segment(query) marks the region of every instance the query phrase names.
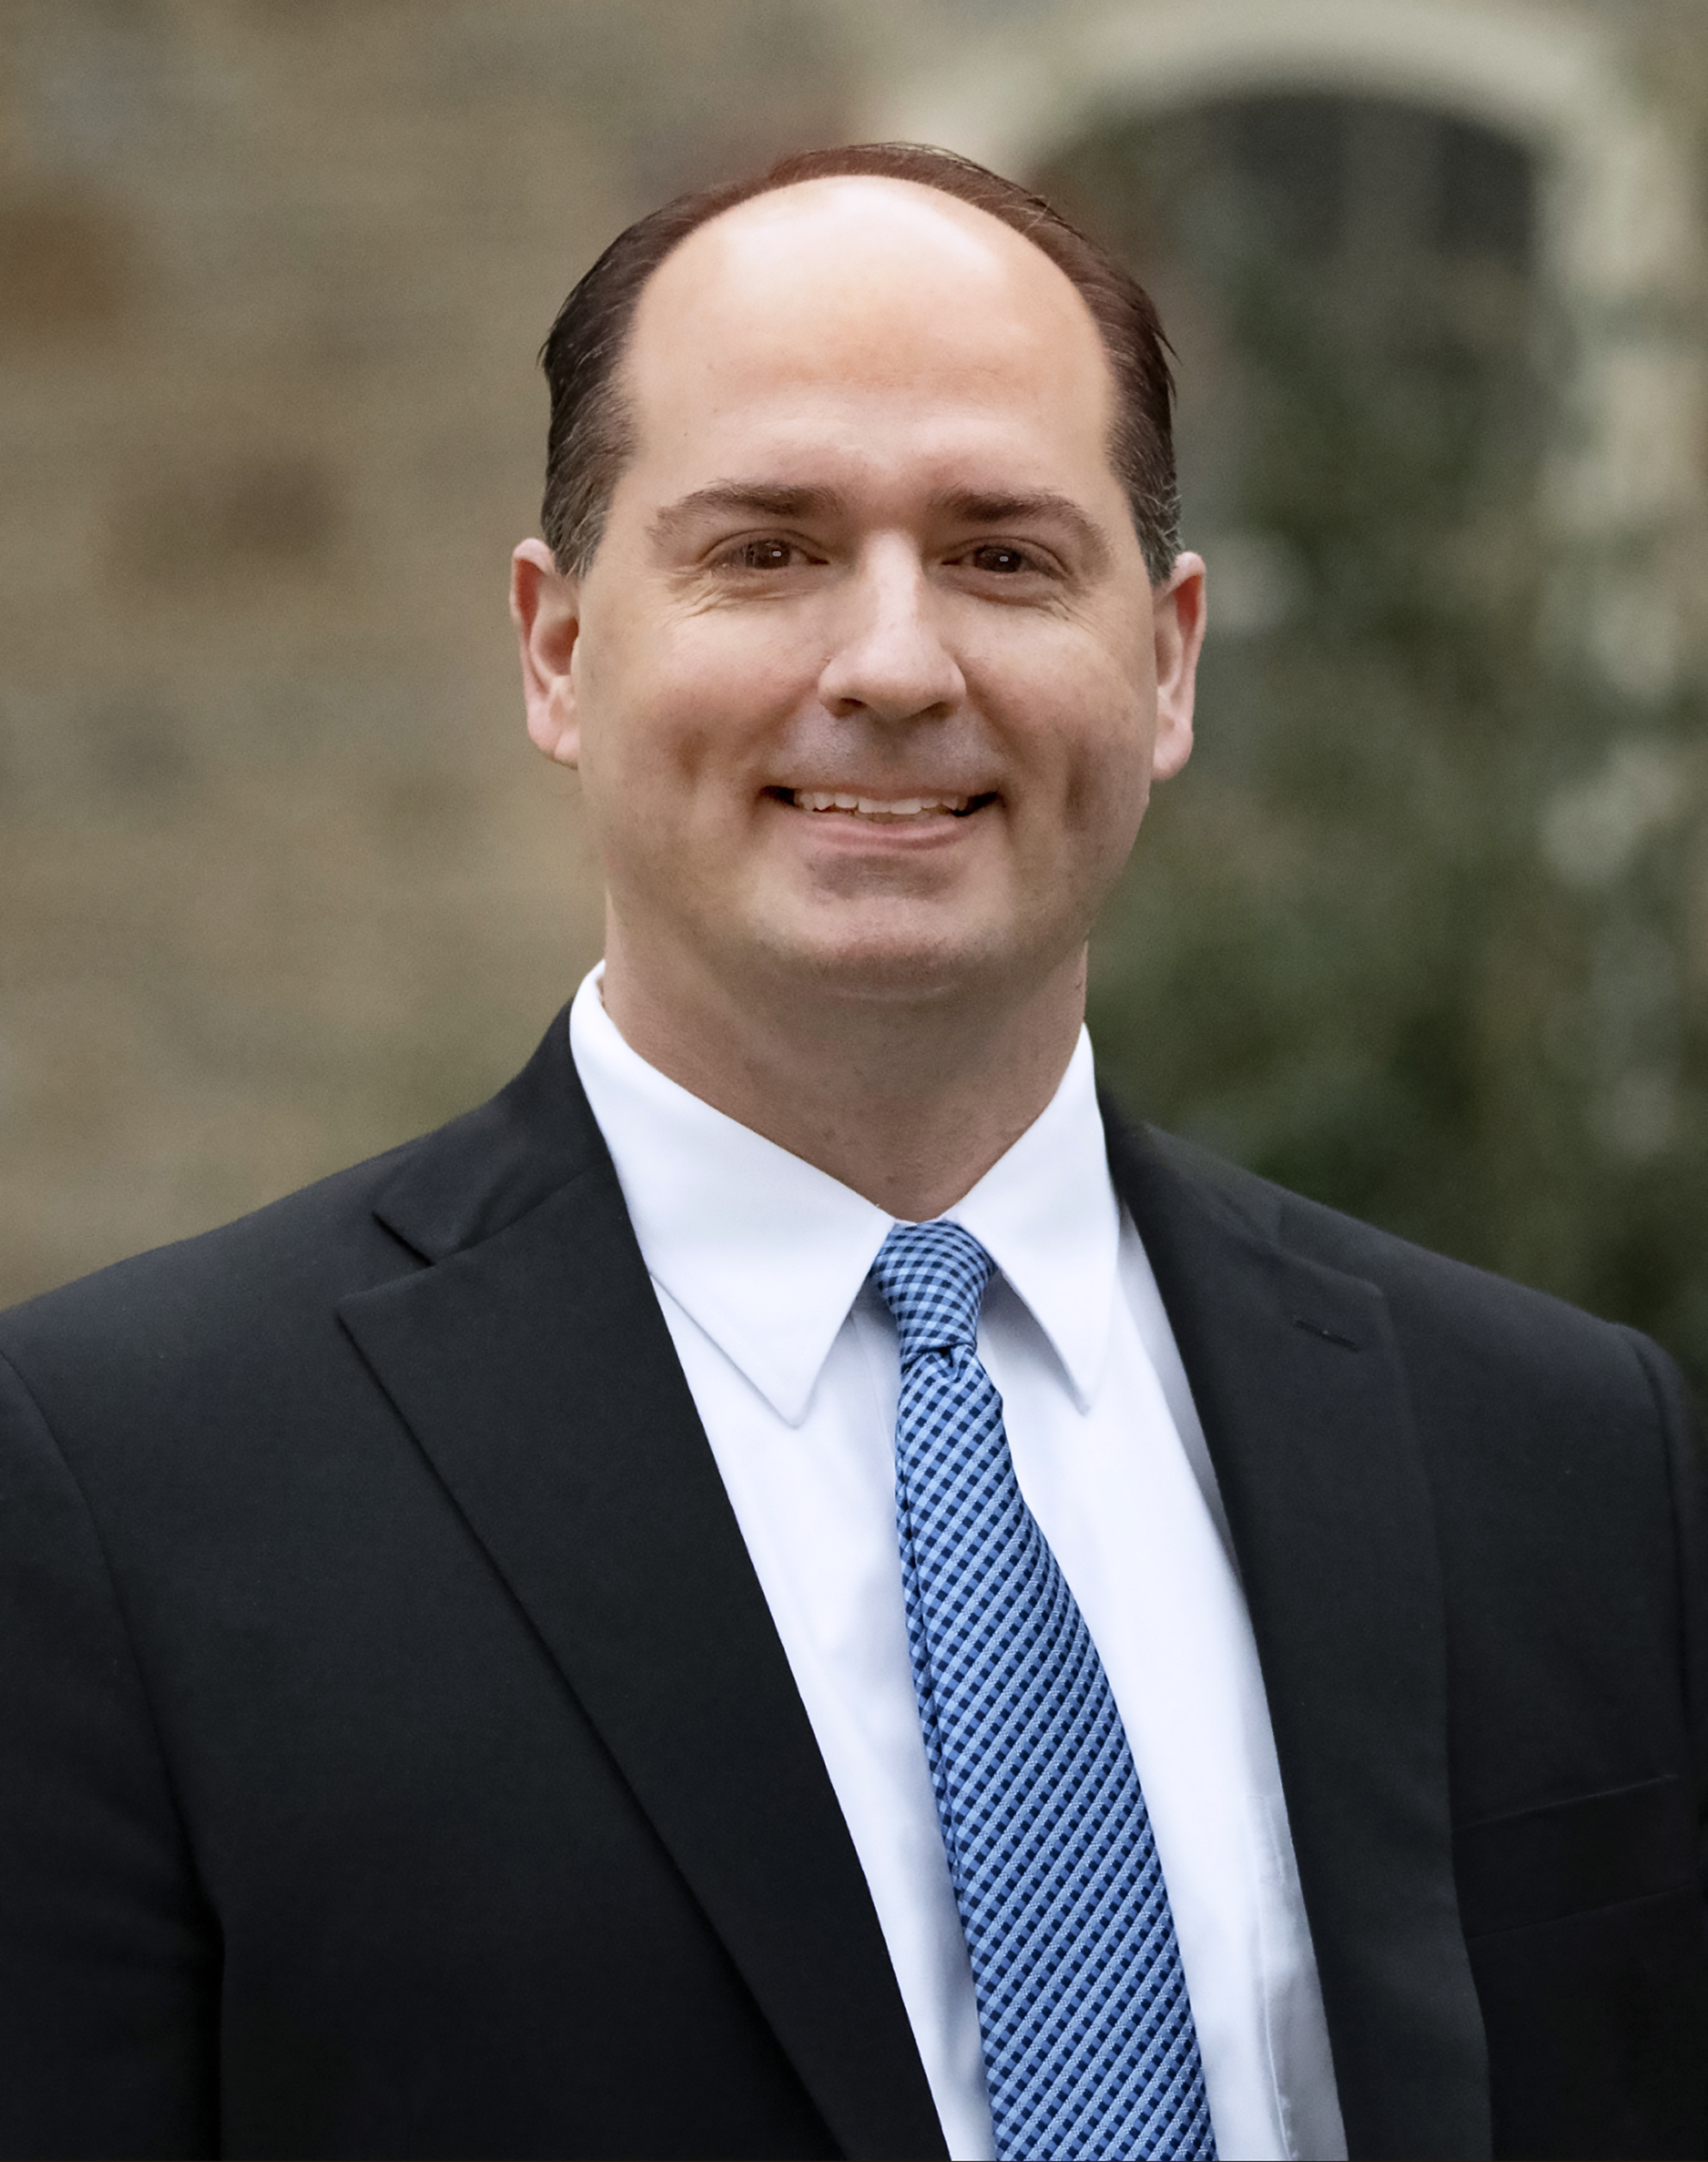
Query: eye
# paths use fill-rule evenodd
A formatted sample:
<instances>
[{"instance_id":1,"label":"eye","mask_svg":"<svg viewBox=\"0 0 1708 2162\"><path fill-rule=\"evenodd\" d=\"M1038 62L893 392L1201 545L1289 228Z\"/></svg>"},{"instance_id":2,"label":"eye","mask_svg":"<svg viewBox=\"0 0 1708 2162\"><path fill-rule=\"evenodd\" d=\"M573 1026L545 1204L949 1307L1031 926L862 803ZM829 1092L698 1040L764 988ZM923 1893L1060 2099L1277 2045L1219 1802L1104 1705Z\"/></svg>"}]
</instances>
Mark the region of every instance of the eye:
<instances>
[{"instance_id":1,"label":"eye","mask_svg":"<svg viewBox=\"0 0 1708 2162\"><path fill-rule=\"evenodd\" d=\"M765 536L741 541L718 558L723 565L743 571L767 572L787 569L805 560L803 552L793 541L776 536Z\"/></svg>"},{"instance_id":2,"label":"eye","mask_svg":"<svg viewBox=\"0 0 1708 2162\"><path fill-rule=\"evenodd\" d=\"M1009 544L985 543L969 550L963 559L969 567L979 572L1006 577L1040 571L1043 567L1030 551Z\"/></svg>"}]
</instances>

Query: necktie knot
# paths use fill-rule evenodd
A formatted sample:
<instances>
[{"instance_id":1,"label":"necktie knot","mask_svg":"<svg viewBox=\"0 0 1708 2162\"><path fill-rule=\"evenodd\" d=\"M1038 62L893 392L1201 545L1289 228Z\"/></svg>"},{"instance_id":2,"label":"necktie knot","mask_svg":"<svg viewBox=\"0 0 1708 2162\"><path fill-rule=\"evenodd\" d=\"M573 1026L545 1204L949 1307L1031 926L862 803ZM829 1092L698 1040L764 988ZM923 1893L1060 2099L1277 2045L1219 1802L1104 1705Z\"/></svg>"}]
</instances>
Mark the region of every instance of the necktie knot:
<instances>
[{"instance_id":1,"label":"necktie knot","mask_svg":"<svg viewBox=\"0 0 1708 2162\"><path fill-rule=\"evenodd\" d=\"M903 1371L928 1352L975 1349L981 1303L995 1264L979 1242L957 1224L940 1219L921 1224L896 1224L888 1234L870 1272L896 1321Z\"/></svg>"}]
</instances>

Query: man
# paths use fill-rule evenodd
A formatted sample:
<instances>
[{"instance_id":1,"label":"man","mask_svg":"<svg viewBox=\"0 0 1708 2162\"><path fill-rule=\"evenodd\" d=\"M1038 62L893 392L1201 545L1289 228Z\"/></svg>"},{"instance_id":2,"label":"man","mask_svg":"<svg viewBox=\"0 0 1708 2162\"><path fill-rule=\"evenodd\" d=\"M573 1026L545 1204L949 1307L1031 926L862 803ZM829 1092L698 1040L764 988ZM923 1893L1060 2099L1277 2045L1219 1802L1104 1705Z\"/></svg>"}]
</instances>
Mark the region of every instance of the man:
<instances>
[{"instance_id":1,"label":"man","mask_svg":"<svg viewBox=\"0 0 1708 2162\"><path fill-rule=\"evenodd\" d=\"M513 591L534 739L580 773L610 893L606 959L523 1074L483 1111L239 1225L51 1295L1 1324L0 2137L19 2154L1700 2154L1708 2121L1700 1825L1708 1679L1702 1475L1677 1377L1643 1340L1386 1238L1099 1115L1081 1025L1086 937L1147 804L1188 752L1204 567L1173 536L1167 376L1153 316L1131 282L1021 191L941 154L885 148L826 154L643 221L582 281L546 346L554 410L544 541L518 549Z\"/></svg>"}]
</instances>

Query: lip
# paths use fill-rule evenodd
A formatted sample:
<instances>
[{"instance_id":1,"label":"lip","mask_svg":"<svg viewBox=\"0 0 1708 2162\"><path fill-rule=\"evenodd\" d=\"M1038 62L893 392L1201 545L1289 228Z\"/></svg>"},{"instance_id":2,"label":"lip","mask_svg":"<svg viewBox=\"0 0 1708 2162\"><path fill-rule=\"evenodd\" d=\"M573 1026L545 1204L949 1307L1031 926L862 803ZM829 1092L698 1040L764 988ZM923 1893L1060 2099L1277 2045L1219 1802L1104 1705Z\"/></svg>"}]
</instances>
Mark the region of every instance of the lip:
<instances>
[{"instance_id":1,"label":"lip","mask_svg":"<svg viewBox=\"0 0 1708 2162\"><path fill-rule=\"evenodd\" d=\"M880 795L849 789L790 788L779 786L766 789L766 795L786 808L797 812L820 827L892 833L938 828L962 824L997 800L995 791L966 793L948 791Z\"/></svg>"}]
</instances>

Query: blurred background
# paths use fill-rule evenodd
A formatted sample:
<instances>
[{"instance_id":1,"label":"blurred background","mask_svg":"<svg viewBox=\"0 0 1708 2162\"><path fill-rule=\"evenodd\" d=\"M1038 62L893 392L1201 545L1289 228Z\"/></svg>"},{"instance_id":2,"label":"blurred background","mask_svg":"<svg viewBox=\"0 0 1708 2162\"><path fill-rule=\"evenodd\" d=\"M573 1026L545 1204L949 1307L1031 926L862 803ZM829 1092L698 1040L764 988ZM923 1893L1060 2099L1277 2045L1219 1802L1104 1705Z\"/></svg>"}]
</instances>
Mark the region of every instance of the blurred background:
<instances>
[{"instance_id":1,"label":"blurred background","mask_svg":"<svg viewBox=\"0 0 1708 2162\"><path fill-rule=\"evenodd\" d=\"M1152 285L1179 356L1186 536L1211 562L1212 622L1194 764L1162 796L1096 947L1093 1024L1105 1078L1132 1107L1329 1202L1653 1329L1708 1381L1708 0L0 0L0 1300L219 1220L459 1110L506 1078L598 950L598 896L570 779L526 749L504 602L508 546L535 524L546 407L533 357L562 294L619 227L664 196L803 144L891 134L944 143L1042 185Z\"/></svg>"}]
</instances>

